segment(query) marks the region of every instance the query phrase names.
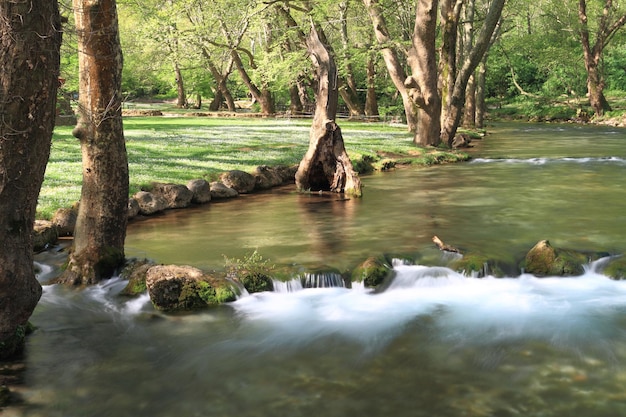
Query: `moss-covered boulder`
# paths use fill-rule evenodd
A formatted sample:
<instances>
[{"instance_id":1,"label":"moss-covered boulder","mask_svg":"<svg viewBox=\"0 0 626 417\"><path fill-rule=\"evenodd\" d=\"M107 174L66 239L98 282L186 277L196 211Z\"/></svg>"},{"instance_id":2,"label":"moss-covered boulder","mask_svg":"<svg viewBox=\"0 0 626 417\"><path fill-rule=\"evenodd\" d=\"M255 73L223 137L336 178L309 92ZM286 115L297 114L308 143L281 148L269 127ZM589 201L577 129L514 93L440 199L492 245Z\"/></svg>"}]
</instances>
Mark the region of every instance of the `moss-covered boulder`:
<instances>
[{"instance_id":1,"label":"moss-covered boulder","mask_svg":"<svg viewBox=\"0 0 626 417\"><path fill-rule=\"evenodd\" d=\"M527 254L523 263L522 267L526 272L540 277L551 276L572 276L584 274L584 266L588 263L590 258L588 254L572 250L555 248L550 244L548 240L542 240L535 245Z\"/></svg>"},{"instance_id":2,"label":"moss-covered boulder","mask_svg":"<svg viewBox=\"0 0 626 417\"><path fill-rule=\"evenodd\" d=\"M156 266L154 262L147 259L133 259L128 261L120 274L121 278L128 280L128 284L120 293L120 295L132 297L140 295L147 291L146 280L147 272L151 267Z\"/></svg>"},{"instance_id":3,"label":"moss-covered boulder","mask_svg":"<svg viewBox=\"0 0 626 417\"><path fill-rule=\"evenodd\" d=\"M468 276L472 276L483 277L489 274L489 260L486 256L478 254L468 254L456 259L448 266L455 271Z\"/></svg>"},{"instance_id":4,"label":"moss-covered boulder","mask_svg":"<svg viewBox=\"0 0 626 417\"><path fill-rule=\"evenodd\" d=\"M255 293L269 291L274 291L273 279L266 274L259 272L251 272L243 275L240 279L241 283L244 287L250 294Z\"/></svg>"},{"instance_id":5,"label":"moss-covered boulder","mask_svg":"<svg viewBox=\"0 0 626 417\"><path fill-rule=\"evenodd\" d=\"M354 269L351 277L353 282L363 282L365 286L373 288L378 286L392 273L392 268L384 256L373 256L368 258Z\"/></svg>"},{"instance_id":6,"label":"moss-covered boulder","mask_svg":"<svg viewBox=\"0 0 626 417\"><path fill-rule=\"evenodd\" d=\"M167 265L157 265L148 269L146 275L146 286L151 300L155 308L164 311L188 311L201 309L213 305L235 300L237 295L237 289L232 283L224 278L209 276L199 269L189 266Z\"/></svg>"},{"instance_id":7,"label":"moss-covered boulder","mask_svg":"<svg viewBox=\"0 0 626 417\"><path fill-rule=\"evenodd\" d=\"M626 257L621 256L610 259L601 271L602 273L610 278L617 280L621 280L626 279Z\"/></svg>"}]
</instances>

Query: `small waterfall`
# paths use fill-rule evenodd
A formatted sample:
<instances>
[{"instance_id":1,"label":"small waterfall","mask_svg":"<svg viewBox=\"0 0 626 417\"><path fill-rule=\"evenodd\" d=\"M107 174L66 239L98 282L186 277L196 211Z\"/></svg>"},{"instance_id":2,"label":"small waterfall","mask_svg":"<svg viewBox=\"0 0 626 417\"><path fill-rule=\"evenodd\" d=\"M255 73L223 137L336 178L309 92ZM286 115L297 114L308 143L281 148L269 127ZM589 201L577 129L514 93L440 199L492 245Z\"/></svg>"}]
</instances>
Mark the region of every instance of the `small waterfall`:
<instances>
[{"instance_id":1,"label":"small waterfall","mask_svg":"<svg viewBox=\"0 0 626 417\"><path fill-rule=\"evenodd\" d=\"M346 286L341 274L334 272L311 272L309 273L304 273L297 277L287 281L273 280L274 292L283 293L287 293L300 291L304 289L317 288L345 288Z\"/></svg>"},{"instance_id":2,"label":"small waterfall","mask_svg":"<svg viewBox=\"0 0 626 417\"><path fill-rule=\"evenodd\" d=\"M302 275L303 284L304 288L324 288L345 287L345 284L341 275L337 273L333 272L323 272L321 273L306 273Z\"/></svg>"},{"instance_id":3,"label":"small waterfall","mask_svg":"<svg viewBox=\"0 0 626 417\"><path fill-rule=\"evenodd\" d=\"M274 292L281 293L287 293L299 291L304 288L300 279L296 278L288 281L282 281L274 279L273 282Z\"/></svg>"}]
</instances>

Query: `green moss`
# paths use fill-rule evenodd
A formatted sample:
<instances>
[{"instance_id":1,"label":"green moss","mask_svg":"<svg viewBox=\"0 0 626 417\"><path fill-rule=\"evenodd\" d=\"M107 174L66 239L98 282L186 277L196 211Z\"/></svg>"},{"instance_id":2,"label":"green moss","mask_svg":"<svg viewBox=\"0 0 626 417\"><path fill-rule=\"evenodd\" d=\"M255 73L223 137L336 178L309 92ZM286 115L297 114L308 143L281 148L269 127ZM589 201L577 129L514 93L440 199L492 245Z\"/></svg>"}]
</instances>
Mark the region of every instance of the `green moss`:
<instances>
[{"instance_id":1,"label":"green moss","mask_svg":"<svg viewBox=\"0 0 626 417\"><path fill-rule=\"evenodd\" d=\"M621 256L616 258L612 259L608 264L602 271L603 274L613 279L620 280L626 279L626 257Z\"/></svg>"},{"instance_id":2,"label":"green moss","mask_svg":"<svg viewBox=\"0 0 626 417\"><path fill-rule=\"evenodd\" d=\"M31 323L27 323L24 325L18 325L13 335L6 339L0 342L0 360L4 360L12 358L17 356L21 354L23 350L24 346L25 340L26 335L32 333L35 328Z\"/></svg>"},{"instance_id":3,"label":"green moss","mask_svg":"<svg viewBox=\"0 0 626 417\"><path fill-rule=\"evenodd\" d=\"M482 255L476 254L465 254L462 258L455 260L450 266L450 268L460 273L471 276L477 273L480 278L486 275L486 265L488 265L488 258Z\"/></svg>"},{"instance_id":4,"label":"green moss","mask_svg":"<svg viewBox=\"0 0 626 417\"><path fill-rule=\"evenodd\" d=\"M241 278L241 282L246 290L250 293L254 293L274 290L273 281L271 277L263 273L257 272L251 273L245 275Z\"/></svg>"},{"instance_id":5,"label":"green moss","mask_svg":"<svg viewBox=\"0 0 626 417\"><path fill-rule=\"evenodd\" d=\"M364 282L366 287L376 287L380 285L391 272L392 268L383 256L377 256L375 257L371 257L367 259L354 269L351 276L352 281L357 282Z\"/></svg>"}]
</instances>

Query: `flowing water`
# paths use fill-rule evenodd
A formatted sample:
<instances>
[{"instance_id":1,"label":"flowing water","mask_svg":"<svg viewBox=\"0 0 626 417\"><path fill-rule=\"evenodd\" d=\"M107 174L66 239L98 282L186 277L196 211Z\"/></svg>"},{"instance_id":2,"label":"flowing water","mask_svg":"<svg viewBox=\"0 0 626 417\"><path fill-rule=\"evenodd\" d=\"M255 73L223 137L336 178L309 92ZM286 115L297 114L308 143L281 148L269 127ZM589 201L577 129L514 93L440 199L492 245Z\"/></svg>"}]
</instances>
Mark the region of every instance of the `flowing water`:
<instances>
[{"instance_id":1,"label":"flowing water","mask_svg":"<svg viewBox=\"0 0 626 417\"><path fill-rule=\"evenodd\" d=\"M608 128L552 125L497 125L478 148L479 157L468 163L398 171L365 177L364 199L347 201L336 196L294 194L289 187L195 209L182 210L130 225L127 243L128 255L149 257L161 263L191 264L208 269L221 269L225 255L233 259L255 250L278 265L289 265L295 272L320 267L344 271L370 255L384 253L413 258L415 264L397 261L394 278L383 291L372 292L359 285L302 289L298 281L277 285L278 291L245 296L235 302L190 315L164 315L153 310L146 295L132 300L116 296L125 283L116 279L81 292L48 285L32 319L39 329L28 339L24 397L26 405L8 412L28 416L578 416L626 416L626 282L609 280L592 264L581 278L539 278L514 272L508 278L468 278L447 269L439 251L432 249L431 237L436 234L447 243L513 265L539 240L548 239L556 246L620 254L626 252L623 178L626 171L626 131ZM45 268L58 254L38 259L43 266L42 282L55 272Z\"/></svg>"}]
</instances>

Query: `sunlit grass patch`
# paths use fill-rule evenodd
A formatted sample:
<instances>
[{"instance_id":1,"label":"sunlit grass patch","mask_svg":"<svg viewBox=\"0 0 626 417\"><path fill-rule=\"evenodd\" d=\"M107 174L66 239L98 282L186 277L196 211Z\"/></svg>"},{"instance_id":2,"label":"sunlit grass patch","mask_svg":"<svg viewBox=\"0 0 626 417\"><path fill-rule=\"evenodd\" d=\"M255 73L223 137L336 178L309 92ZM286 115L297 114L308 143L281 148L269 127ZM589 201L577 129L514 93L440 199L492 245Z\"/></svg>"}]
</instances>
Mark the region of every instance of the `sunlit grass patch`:
<instances>
[{"instance_id":1,"label":"sunlit grass patch","mask_svg":"<svg viewBox=\"0 0 626 417\"><path fill-rule=\"evenodd\" d=\"M236 169L251 172L259 165L293 165L299 163L308 148L311 120L296 119L185 117L132 117L124 119L124 132L128 157L131 195L152 182L166 182L183 184L192 179L204 178L210 181L217 179L221 172ZM54 134L50 158L39 202L38 218L50 218L57 208L70 206L80 199L81 175L81 155L80 144L71 134L72 127L57 127ZM381 151L408 156L414 159L417 148L412 144L412 137L405 127L379 123L340 121L346 148L352 159L361 159L365 157L376 160L381 159Z\"/></svg>"}]
</instances>

